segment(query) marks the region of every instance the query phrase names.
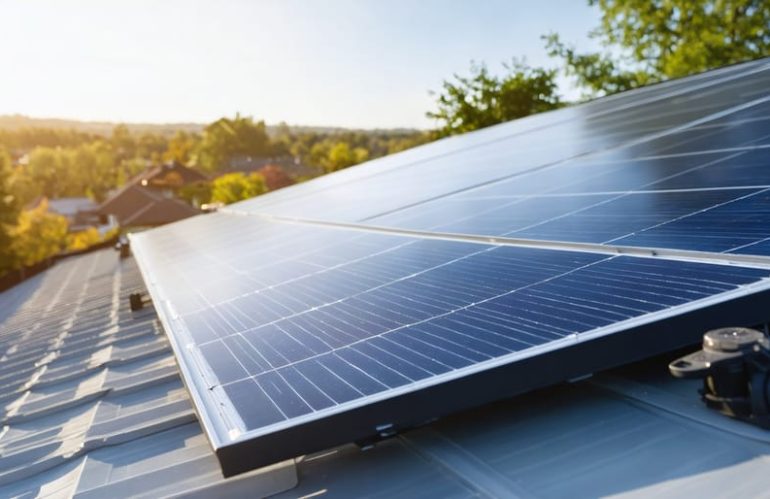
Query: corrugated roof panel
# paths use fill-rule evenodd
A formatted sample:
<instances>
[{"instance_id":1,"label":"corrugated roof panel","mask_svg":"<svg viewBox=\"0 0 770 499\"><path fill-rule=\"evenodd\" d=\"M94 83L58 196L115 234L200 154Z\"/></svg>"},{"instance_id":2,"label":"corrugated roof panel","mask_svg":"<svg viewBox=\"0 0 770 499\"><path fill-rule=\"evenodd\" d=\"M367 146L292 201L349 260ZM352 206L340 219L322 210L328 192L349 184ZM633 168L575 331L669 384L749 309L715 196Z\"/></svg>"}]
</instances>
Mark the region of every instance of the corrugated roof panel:
<instances>
[{"instance_id":1,"label":"corrugated roof panel","mask_svg":"<svg viewBox=\"0 0 770 499\"><path fill-rule=\"evenodd\" d=\"M202 487L221 486L224 482L211 450L202 434L165 338L151 309L130 313L127 294L144 289L135 264L108 250L66 260L42 274L0 295L0 366L2 417L0 436L0 496L35 495L103 497L107 494L118 496L136 494L151 497L194 492ZM277 472L245 477L254 491L263 482L272 491L293 486L296 480L293 463L284 463ZM222 491L241 489L243 481L232 481Z\"/></svg>"}]
</instances>

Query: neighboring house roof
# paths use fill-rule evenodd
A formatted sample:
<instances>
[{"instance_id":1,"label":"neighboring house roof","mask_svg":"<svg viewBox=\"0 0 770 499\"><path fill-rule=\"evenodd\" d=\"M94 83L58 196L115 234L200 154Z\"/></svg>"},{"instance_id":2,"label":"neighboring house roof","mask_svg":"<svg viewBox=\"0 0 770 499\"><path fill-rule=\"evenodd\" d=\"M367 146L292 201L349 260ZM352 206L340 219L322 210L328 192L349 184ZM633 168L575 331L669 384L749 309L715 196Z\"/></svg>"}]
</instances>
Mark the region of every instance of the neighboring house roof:
<instances>
[{"instance_id":1,"label":"neighboring house roof","mask_svg":"<svg viewBox=\"0 0 770 499\"><path fill-rule=\"evenodd\" d=\"M62 215L69 218L74 218L77 213L96 210L97 206L91 198L83 197L72 197L68 198L48 199L48 210Z\"/></svg>"},{"instance_id":2,"label":"neighboring house roof","mask_svg":"<svg viewBox=\"0 0 770 499\"><path fill-rule=\"evenodd\" d=\"M747 497L765 494L770 486L770 433L709 411L697 399L698 381L673 380L667 373L666 364L679 353L599 374L589 380L563 384L454 416L382 442L365 451L351 444L297 459L296 472L290 462L224 480L213 453L198 424L166 340L151 307L134 313L128 310L128 294L144 288L133 259L119 260L115 252L105 250L65 260L0 296L0 401L4 426L0 433L0 496L155 497L183 495L197 497L255 496L285 490L278 497L318 496L343 497L549 497L609 495L671 497L712 495L716 492Z\"/></svg>"},{"instance_id":3,"label":"neighboring house roof","mask_svg":"<svg viewBox=\"0 0 770 499\"><path fill-rule=\"evenodd\" d=\"M196 170L176 162L170 162L151 168L139 176L139 181L144 185L160 188L177 187L188 184L208 180L206 175Z\"/></svg>"},{"instance_id":4,"label":"neighboring house roof","mask_svg":"<svg viewBox=\"0 0 770 499\"><path fill-rule=\"evenodd\" d=\"M163 198L146 205L121 221L121 224L125 226L153 226L165 224L193 216L199 214L200 212L186 203L172 198Z\"/></svg>"},{"instance_id":5,"label":"neighboring house roof","mask_svg":"<svg viewBox=\"0 0 770 499\"><path fill-rule=\"evenodd\" d=\"M239 172L250 173L257 172L263 168L270 165L279 166L287 174L293 177L311 177L319 175L323 173L321 169L303 163L298 159L290 156L273 158L260 158L249 156L238 156L231 158L226 168L220 173L226 173Z\"/></svg>"},{"instance_id":6,"label":"neighboring house roof","mask_svg":"<svg viewBox=\"0 0 770 499\"><path fill-rule=\"evenodd\" d=\"M161 193L130 183L105 201L99 208L100 213L114 215L122 226L150 226L163 224L183 219L198 214L198 210L184 202L166 197Z\"/></svg>"},{"instance_id":7,"label":"neighboring house roof","mask_svg":"<svg viewBox=\"0 0 770 499\"><path fill-rule=\"evenodd\" d=\"M276 190L294 184L294 180L285 172L281 166L271 164L263 167L256 172L264 178L268 190Z\"/></svg>"}]
</instances>

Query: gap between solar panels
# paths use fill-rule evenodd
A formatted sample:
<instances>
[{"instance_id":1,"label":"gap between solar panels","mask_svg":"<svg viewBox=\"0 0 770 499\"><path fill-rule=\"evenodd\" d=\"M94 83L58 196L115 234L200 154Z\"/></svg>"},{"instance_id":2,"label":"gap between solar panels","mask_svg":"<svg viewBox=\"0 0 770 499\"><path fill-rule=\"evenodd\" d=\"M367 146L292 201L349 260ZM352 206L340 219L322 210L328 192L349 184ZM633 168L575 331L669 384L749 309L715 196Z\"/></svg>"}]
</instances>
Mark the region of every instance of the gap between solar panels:
<instances>
[{"instance_id":1,"label":"gap between solar panels","mask_svg":"<svg viewBox=\"0 0 770 499\"><path fill-rule=\"evenodd\" d=\"M736 323L736 318L753 323L768 319L765 305L770 295L767 268L727 265L712 254L712 263L613 254L605 249L600 252L525 247L507 241L505 245L387 234L371 234L369 229L317 227L323 232L345 233L345 237L393 237L393 248L284 284L272 285L192 313L180 313L173 304L180 302L157 287L158 279L146 279L197 410L227 476L346 442L376 440L463 409L657 354L698 341L704 328ZM294 293L352 283L346 274L366 287L313 302L311 297L298 309L271 311ZM158 276L162 262L152 258L141 237L134 237L134 250L145 277ZM379 271L406 264L401 275L379 276ZM281 227L295 224L260 222Z\"/></svg>"},{"instance_id":2,"label":"gap between solar panels","mask_svg":"<svg viewBox=\"0 0 770 499\"><path fill-rule=\"evenodd\" d=\"M767 121L755 120L769 100L765 60L605 99L426 146L205 215L131 237L132 247L203 427L227 476L344 443L377 441L457 411L699 342L703 331L723 326L752 325L770 320L770 181L766 156ZM518 191L537 192L536 175L547 173L545 182L560 182L561 196L524 196L532 206L507 201ZM403 199L385 194L372 202L360 192L391 192L416 171L424 173ZM578 189L562 177L571 172L624 189ZM479 175L469 175L464 167L481 150L491 159L475 162ZM565 152L540 151L554 139L563 140ZM464 201L455 195L472 190L478 198ZM470 219L446 220L470 209ZM520 145L515 153L488 149ZM603 153L634 150L609 160ZM521 134L528 141L504 142ZM452 178L439 186L437 175ZM570 136L553 138L554 129ZM633 109L632 123L623 123Z\"/></svg>"},{"instance_id":3,"label":"gap between solar panels","mask_svg":"<svg viewBox=\"0 0 770 499\"><path fill-rule=\"evenodd\" d=\"M747 254L723 253L704 251L697 251L659 247L643 247L607 244L506 237L407 229L355 223L332 222L323 220L292 218L261 214L233 209L223 209L222 212L238 216L246 216L263 218L274 222L352 230L413 237L417 238L464 242L478 244L571 251L615 255L623 255L650 258L662 258L672 260L733 265L741 265L749 267L770 268L770 256ZM762 189L770 189L770 186L758 186Z\"/></svg>"}]
</instances>

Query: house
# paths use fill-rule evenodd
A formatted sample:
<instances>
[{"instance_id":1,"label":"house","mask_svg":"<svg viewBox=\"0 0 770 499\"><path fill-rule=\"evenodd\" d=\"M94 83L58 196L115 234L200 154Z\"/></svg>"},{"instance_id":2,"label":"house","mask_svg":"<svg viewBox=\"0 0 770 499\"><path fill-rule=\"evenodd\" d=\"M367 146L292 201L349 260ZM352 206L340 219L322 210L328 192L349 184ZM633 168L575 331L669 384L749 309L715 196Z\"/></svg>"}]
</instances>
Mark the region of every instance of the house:
<instances>
[{"instance_id":1,"label":"house","mask_svg":"<svg viewBox=\"0 0 770 499\"><path fill-rule=\"evenodd\" d=\"M100 213L113 217L121 227L141 227L162 225L196 215L200 212L190 205L169 195L155 189L150 189L135 183L129 183L102 203L99 209Z\"/></svg>"},{"instance_id":2,"label":"house","mask_svg":"<svg viewBox=\"0 0 770 499\"><path fill-rule=\"evenodd\" d=\"M294 178L310 178L315 177L323 173L322 169L302 163L299 157L285 156L270 158L261 158L244 155L240 155L231 158L226 167L221 173L232 173L236 172L249 173L258 172L264 168L270 166L275 166L279 167L288 175Z\"/></svg>"},{"instance_id":3,"label":"house","mask_svg":"<svg viewBox=\"0 0 770 499\"><path fill-rule=\"evenodd\" d=\"M92 200L86 197L69 197L67 198L47 199L47 208L49 212L58 214L63 216L67 219L69 232L76 232L84 230L92 227L97 229L102 235L114 227L109 218L99 213L98 205ZM30 208L38 206L44 198L41 197L30 203Z\"/></svg>"},{"instance_id":4,"label":"house","mask_svg":"<svg viewBox=\"0 0 770 499\"><path fill-rule=\"evenodd\" d=\"M113 217L121 227L143 227L160 225L183 219L198 214L198 210L186 202L175 198L174 194L175 190L186 185L208 180L204 174L178 163L168 163L151 168L131 179L128 183L108 197L98 208L100 215Z\"/></svg>"},{"instance_id":5,"label":"house","mask_svg":"<svg viewBox=\"0 0 770 499\"><path fill-rule=\"evenodd\" d=\"M348 444L226 479L198 422L166 338L151 306L132 313L128 295L146 290L133 258L120 260L114 251L104 250L60 261L56 266L0 295L0 403L3 428L0 432L0 496L105 497L256 497L274 494L279 498L316 497L599 497L658 497L707 496L739 486L741 497L762 496L770 487L770 435L764 430L723 417L697 401L698 382L671 379L665 365L679 355L675 352L574 382L562 384L451 417L366 448Z\"/></svg>"},{"instance_id":6,"label":"house","mask_svg":"<svg viewBox=\"0 0 770 499\"><path fill-rule=\"evenodd\" d=\"M699 379L675 379L668 373L672 362L697 349L706 325L731 323L766 330L770 315L769 136L770 58L664 83L453 138L391 158L397 167L372 171L365 165L255 198L232 209L137 235L131 242L136 259L105 250L70 257L0 296L0 497L470 497L762 497L770 490L770 432L707 407L698 391L716 386ZM254 438L276 435L260 453L229 454L252 462L290 448L324 444L341 432L374 431L377 438L330 445L225 479L206 433L223 429L231 439L242 436L253 422L269 421ZM366 420L401 414L424 414L438 404L459 406L492 395L498 399L418 421L414 427L360 424ZM750 380L757 404L748 409L767 415L768 370L763 360ZM487 373L499 373L492 383L426 396L424 392ZM474 189L457 192L449 165L474 165ZM536 233L468 236L469 229L510 231L510 225L532 226L531 216L543 220ZM312 442L288 437L292 412L305 419L295 427L317 425ZM515 361L492 356L506 330L516 339ZM355 182L381 181L389 174L414 184L392 181L381 192L352 190ZM242 389L239 405L201 405L202 397L223 397ZM380 326L374 346L343 352L341 346L369 340L367 326ZM733 332L725 337L730 359L762 350L741 350ZM386 377L403 391L385 398L375 382ZM314 369L295 369L312 342ZM604 244L564 239L591 235L614 241ZM245 368L268 367L267 377L257 380ZM347 410L360 411L340 424L327 423ZM574 365L600 367L573 377ZM237 338L236 326L261 321ZM386 405L405 393L413 404ZM731 385L749 391L746 378L734 378ZM387 327L397 327L399 335L381 338ZM303 412L308 399L320 412ZM519 376L503 370L518 362ZM389 212L391 202L411 204ZM512 386L530 386L510 396ZM522 208L534 199L539 210Z\"/></svg>"},{"instance_id":7,"label":"house","mask_svg":"<svg viewBox=\"0 0 770 499\"><path fill-rule=\"evenodd\" d=\"M264 178L267 189L271 191L289 186L295 183L291 176L288 175L281 166L274 164L267 164L255 172L259 174Z\"/></svg>"},{"instance_id":8,"label":"house","mask_svg":"<svg viewBox=\"0 0 770 499\"><path fill-rule=\"evenodd\" d=\"M172 161L151 168L147 171L139 175L139 180L142 186L160 190L169 189L174 189L197 182L207 181L208 177L204 174L192 168L186 166L176 161Z\"/></svg>"}]
</instances>

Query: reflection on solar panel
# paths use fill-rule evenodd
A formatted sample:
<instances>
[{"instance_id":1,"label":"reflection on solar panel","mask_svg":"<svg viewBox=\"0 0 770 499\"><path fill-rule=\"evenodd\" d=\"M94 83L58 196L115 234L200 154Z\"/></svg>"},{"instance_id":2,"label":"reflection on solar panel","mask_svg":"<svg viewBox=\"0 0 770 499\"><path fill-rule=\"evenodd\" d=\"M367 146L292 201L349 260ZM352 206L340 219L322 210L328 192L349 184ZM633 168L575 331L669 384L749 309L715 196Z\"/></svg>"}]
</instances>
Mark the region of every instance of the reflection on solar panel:
<instances>
[{"instance_id":1,"label":"reflection on solar panel","mask_svg":"<svg viewBox=\"0 0 770 499\"><path fill-rule=\"evenodd\" d=\"M203 424L227 475L342 443L385 436L459 410L696 342L705 328L758 323L770 318L770 61L761 60L663 84L532 117L427 145L231 206L216 214L197 217L132 237L134 250Z\"/></svg>"}]
</instances>

